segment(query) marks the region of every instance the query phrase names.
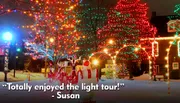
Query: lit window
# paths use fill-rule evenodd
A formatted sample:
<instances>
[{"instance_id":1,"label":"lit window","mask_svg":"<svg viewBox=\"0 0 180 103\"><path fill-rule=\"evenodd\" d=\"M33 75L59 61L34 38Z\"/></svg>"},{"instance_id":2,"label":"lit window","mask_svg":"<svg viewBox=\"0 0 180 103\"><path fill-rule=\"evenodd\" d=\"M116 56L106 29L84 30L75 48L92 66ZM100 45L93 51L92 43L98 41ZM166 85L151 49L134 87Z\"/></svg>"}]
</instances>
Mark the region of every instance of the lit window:
<instances>
[{"instance_id":1,"label":"lit window","mask_svg":"<svg viewBox=\"0 0 180 103\"><path fill-rule=\"evenodd\" d=\"M152 56L157 56L155 57L159 56L159 45L157 41L156 41L152 43Z\"/></svg>"},{"instance_id":2,"label":"lit window","mask_svg":"<svg viewBox=\"0 0 180 103\"><path fill-rule=\"evenodd\" d=\"M178 70L179 68L179 62L173 62L172 64L173 70Z\"/></svg>"}]
</instances>

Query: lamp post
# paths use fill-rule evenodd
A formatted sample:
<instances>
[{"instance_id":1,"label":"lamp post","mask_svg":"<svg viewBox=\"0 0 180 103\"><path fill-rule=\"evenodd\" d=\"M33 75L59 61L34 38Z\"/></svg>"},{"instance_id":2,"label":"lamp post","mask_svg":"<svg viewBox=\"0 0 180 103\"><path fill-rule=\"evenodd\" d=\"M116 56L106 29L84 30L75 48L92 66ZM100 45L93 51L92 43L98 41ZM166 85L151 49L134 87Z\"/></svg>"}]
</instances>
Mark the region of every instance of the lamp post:
<instances>
[{"instance_id":1,"label":"lamp post","mask_svg":"<svg viewBox=\"0 0 180 103\"><path fill-rule=\"evenodd\" d=\"M3 40L5 41L6 45L5 49L4 47L4 53L5 51L4 56L4 81L7 82L7 74L9 70L8 63L9 65L9 50L10 46L9 48L10 41L12 40L12 34L9 32L5 32L3 35Z\"/></svg>"}]
</instances>

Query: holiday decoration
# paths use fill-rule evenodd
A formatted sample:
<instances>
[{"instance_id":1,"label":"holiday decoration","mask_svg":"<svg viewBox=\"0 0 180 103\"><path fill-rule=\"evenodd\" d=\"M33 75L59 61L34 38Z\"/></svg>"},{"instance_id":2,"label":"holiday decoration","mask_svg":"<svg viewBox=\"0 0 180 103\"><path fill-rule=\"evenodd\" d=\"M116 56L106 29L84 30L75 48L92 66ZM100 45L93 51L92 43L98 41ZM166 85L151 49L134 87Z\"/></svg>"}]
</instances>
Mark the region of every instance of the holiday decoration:
<instances>
[{"instance_id":1,"label":"holiday decoration","mask_svg":"<svg viewBox=\"0 0 180 103\"><path fill-rule=\"evenodd\" d=\"M106 19L106 15L107 11L106 8L101 6L100 4L95 7L88 4L82 4L78 7L80 8L77 14L77 18L81 20L81 21L77 27L77 30L82 33L83 37L82 35L83 38L78 41L77 45L79 48L78 52L77 50L77 55L84 56L82 57L86 57L90 54L95 51L97 51L99 43L98 45L99 38L98 40L97 35L97 30L105 25Z\"/></svg>"},{"instance_id":2,"label":"holiday decoration","mask_svg":"<svg viewBox=\"0 0 180 103\"><path fill-rule=\"evenodd\" d=\"M97 70L87 69L79 70L74 72L75 74L75 75L73 74L69 75L65 72L63 67L59 68L59 70L54 72L51 70L50 71L48 74L48 77L50 81L50 82L57 81L59 81L59 83L63 83L67 84L71 83L73 84L77 84L81 81L80 80L85 82L89 82L88 83L93 81L94 82L98 82L98 70L96 69Z\"/></svg>"},{"instance_id":3,"label":"holiday decoration","mask_svg":"<svg viewBox=\"0 0 180 103\"><path fill-rule=\"evenodd\" d=\"M85 61L83 65L85 66L89 66L89 61Z\"/></svg>"},{"instance_id":4,"label":"holiday decoration","mask_svg":"<svg viewBox=\"0 0 180 103\"><path fill-rule=\"evenodd\" d=\"M175 8L174 13L176 13L176 15L172 16L168 16L168 17L170 20L168 24L168 26L171 28L169 29L174 31L172 32L180 32L180 19L179 21L180 17L180 4L179 4L175 6L176 10Z\"/></svg>"},{"instance_id":5,"label":"holiday decoration","mask_svg":"<svg viewBox=\"0 0 180 103\"><path fill-rule=\"evenodd\" d=\"M173 39L173 41L171 41L169 47L165 50L167 51L167 55L166 55L165 59L167 63L165 66L167 69L166 77L167 77L168 90L168 94L170 94L170 58L169 60L170 56L170 51L173 45L176 44L177 44L178 52L178 57L179 55L179 42L180 41L176 42L179 38L178 35L179 37L180 27L180 21L178 20L171 20L174 19L180 18L180 12L179 14L180 10L180 4L179 4L175 6L176 8L177 9L173 11L176 13L176 16L172 16L168 17L172 22L171 22L167 25L171 26L169 27L175 29L176 34L175 35Z\"/></svg>"},{"instance_id":6,"label":"holiday decoration","mask_svg":"<svg viewBox=\"0 0 180 103\"><path fill-rule=\"evenodd\" d=\"M101 45L99 45L99 47L103 47L105 46L108 39L112 39L115 41L116 45L113 45L110 47L115 49L113 50L119 49L123 47L123 45L133 44L134 45L143 45L150 46L151 44L149 41L145 42L141 42L140 40L141 38L145 38L154 37L156 33L156 29L151 25L150 24L148 20L147 13L148 8L146 4L147 3L141 3L140 0L119 0L119 1L115 7L110 9L107 16L108 16L108 21L107 25L102 28L98 30L98 39L104 39L103 43L101 40ZM147 55L144 54L139 52L139 54L134 52L135 48L133 47L128 47L118 54L124 56L118 58L122 60L124 58L127 60L135 60L139 58L143 58L147 59ZM151 50L146 50L149 51ZM131 57L130 55L131 53Z\"/></svg>"},{"instance_id":7,"label":"holiday decoration","mask_svg":"<svg viewBox=\"0 0 180 103\"><path fill-rule=\"evenodd\" d=\"M55 1L45 0L41 1L35 0L31 0L31 4L33 4L32 8L31 6L31 11L27 11L23 13L30 15L34 18L35 23L33 24L35 25L25 26L21 26L24 28L30 29L31 31L27 40L25 40L26 44L26 48L27 50L26 55L30 55L35 58L41 59L47 57L49 60L54 61L62 57L65 57L74 53L76 48L76 44L80 33L78 33L76 29L76 25L81 21L77 19L76 20L76 15L75 10L78 4L78 0L73 1L75 0L70 1L70 0L59 1L53 0Z\"/></svg>"}]
</instances>

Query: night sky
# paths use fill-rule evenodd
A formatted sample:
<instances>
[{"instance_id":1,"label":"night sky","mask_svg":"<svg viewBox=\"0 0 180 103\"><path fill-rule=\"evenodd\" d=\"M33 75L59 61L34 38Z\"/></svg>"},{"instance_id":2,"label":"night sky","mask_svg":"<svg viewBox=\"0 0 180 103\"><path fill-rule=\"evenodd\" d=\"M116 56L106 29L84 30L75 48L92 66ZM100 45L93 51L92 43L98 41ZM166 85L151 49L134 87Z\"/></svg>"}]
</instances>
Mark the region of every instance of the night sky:
<instances>
[{"instance_id":1,"label":"night sky","mask_svg":"<svg viewBox=\"0 0 180 103\"><path fill-rule=\"evenodd\" d=\"M151 17L151 13L152 11L156 11L157 13L157 15L171 15L175 14L173 12L175 8L174 6L177 4L180 4L180 0L142 0L143 2L147 2L147 3L149 7L149 12L148 16ZM28 19L28 17L21 14L17 12L18 13L12 13L4 15L1 15L0 18L0 32L4 32L1 30L6 29L13 26L13 27L17 27L17 26L29 24L31 21L32 23L32 21ZM105 6L115 6L118 0L104 0L102 6L104 5ZM97 1L99 0L84 0L83 2L85 2L89 3L93 6L97 5ZM14 0L0 0L1 5L4 2L12 1ZM19 35L23 34L22 30L17 30ZM101 1L103 0L100 0Z\"/></svg>"},{"instance_id":2,"label":"night sky","mask_svg":"<svg viewBox=\"0 0 180 103\"><path fill-rule=\"evenodd\" d=\"M180 0L142 0L142 1L147 3L149 7L149 13L150 15L152 11L156 11L157 13L157 15L171 15L175 14L173 12L175 8L174 6L177 4L180 4ZM109 5L114 4L112 5L116 4L117 1L120 1L118 0L104 0L104 4L111 4ZM88 2L94 3L98 1L96 0L89 0ZM83 0L86 1L88 0Z\"/></svg>"},{"instance_id":3,"label":"night sky","mask_svg":"<svg viewBox=\"0 0 180 103\"><path fill-rule=\"evenodd\" d=\"M176 4L180 4L180 0L143 0L141 1L147 2L150 8L150 12L155 11L157 11L157 14L160 15L166 15L173 14L174 7ZM120 0L104 0L102 1L106 4L114 4L118 1ZM91 2L93 4L99 0L83 0L85 2ZM7 0L0 0L0 3L5 1L9 1ZM100 0L101 1L103 0Z\"/></svg>"},{"instance_id":4,"label":"night sky","mask_svg":"<svg viewBox=\"0 0 180 103\"><path fill-rule=\"evenodd\" d=\"M173 15L174 13L173 12L175 8L174 6L177 4L180 4L180 0L142 0L146 2L147 2L149 6L150 12L155 11L157 12L157 15Z\"/></svg>"}]
</instances>

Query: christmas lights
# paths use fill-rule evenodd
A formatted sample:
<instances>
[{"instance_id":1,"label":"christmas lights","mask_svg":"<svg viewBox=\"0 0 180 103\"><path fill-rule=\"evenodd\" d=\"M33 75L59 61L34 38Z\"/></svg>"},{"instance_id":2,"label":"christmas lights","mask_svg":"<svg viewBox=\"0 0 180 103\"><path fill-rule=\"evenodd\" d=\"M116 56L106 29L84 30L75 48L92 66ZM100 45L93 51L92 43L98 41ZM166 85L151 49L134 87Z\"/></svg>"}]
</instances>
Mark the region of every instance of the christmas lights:
<instances>
[{"instance_id":1,"label":"christmas lights","mask_svg":"<svg viewBox=\"0 0 180 103\"><path fill-rule=\"evenodd\" d=\"M153 40L174 40L174 37L158 37L154 38L143 38L141 39L142 41L147 40L151 40L153 43ZM176 39L180 39L180 37L176 37Z\"/></svg>"},{"instance_id":2,"label":"christmas lights","mask_svg":"<svg viewBox=\"0 0 180 103\"><path fill-rule=\"evenodd\" d=\"M80 7L80 9L77 14L77 18L81 20L80 24L77 26L77 30L83 34L82 39L79 40L77 44L80 49L77 52L78 55L83 56L83 57L88 55L95 51L97 52L98 47L99 43L97 43L101 41L102 40L97 38L97 32L98 28L102 28L104 25L106 21L106 15L107 11L106 8L100 7L101 6L96 7L92 7L88 4L80 4L79 9Z\"/></svg>"},{"instance_id":3,"label":"christmas lights","mask_svg":"<svg viewBox=\"0 0 180 103\"><path fill-rule=\"evenodd\" d=\"M176 34L174 37L173 41L171 41L169 47L165 50L167 51L167 55L166 55L165 59L167 63L165 66L167 69L166 77L167 77L168 90L168 94L170 94L170 68L169 64L170 62L169 58L170 50L172 46L177 39L179 39L178 35L179 36L180 27L180 23L176 22L179 20L176 20L175 23L174 22L170 22L172 23L177 25L173 25L171 26L171 24L170 24L171 28L175 28L176 32L175 30ZM173 11L177 14L176 17L179 18L180 16L179 12L180 8L180 4L179 4L175 6L176 8L177 9ZM178 57L179 55L179 40L177 43L178 48L177 46L178 52ZM170 20L175 19L173 17L169 17Z\"/></svg>"},{"instance_id":4,"label":"christmas lights","mask_svg":"<svg viewBox=\"0 0 180 103\"><path fill-rule=\"evenodd\" d=\"M145 38L154 37L154 36L156 33L156 28L155 28L151 25L150 24L148 20L147 13L148 8L146 4L141 3L140 0L130 0L132 1L124 0L119 0L119 1L115 7L110 9L107 16L108 16L108 20L107 25L106 25L102 28L98 30L98 38L100 39L104 39L104 40L99 46L99 47L103 47L103 45L105 45L107 39L113 38L115 40L116 44L117 45L112 47L115 49L119 49L122 48L124 44L128 44L126 45L132 44L136 45L140 44L143 45L150 46L151 43L148 41L140 41L140 39ZM124 55L128 55L130 54L135 55L130 57L126 56L127 59L138 59L140 55L144 55L146 54L141 54L137 55L134 51L133 53L134 47L129 47L125 50L123 51Z\"/></svg>"},{"instance_id":5,"label":"christmas lights","mask_svg":"<svg viewBox=\"0 0 180 103\"><path fill-rule=\"evenodd\" d=\"M180 4L178 4L174 7L177 9L173 10L175 11L173 12L177 14L173 16L168 16L168 17L170 21L168 23L168 31L171 32L180 32L180 19L179 21L180 17Z\"/></svg>"},{"instance_id":6,"label":"christmas lights","mask_svg":"<svg viewBox=\"0 0 180 103\"><path fill-rule=\"evenodd\" d=\"M178 55L180 58L180 40L177 42L178 46L177 44L178 51Z\"/></svg>"},{"instance_id":7,"label":"christmas lights","mask_svg":"<svg viewBox=\"0 0 180 103\"><path fill-rule=\"evenodd\" d=\"M116 56L117 56L119 52L120 52L124 49L130 47L135 47L136 49L135 48L134 52L138 52L139 51L138 47L139 48L145 52L146 56L147 60L148 58L149 64L149 74L150 78L149 78L151 81L152 69L152 59L151 55L147 52L145 48L140 45L123 45L123 47L117 51Z\"/></svg>"},{"instance_id":8,"label":"christmas lights","mask_svg":"<svg viewBox=\"0 0 180 103\"><path fill-rule=\"evenodd\" d=\"M155 57L159 56L159 43L157 41L153 41L152 44L152 56L157 56Z\"/></svg>"},{"instance_id":9,"label":"christmas lights","mask_svg":"<svg viewBox=\"0 0 180 103\"><path fill-rule=\"evenodd\" d=\"M39 58L43 58L47 56L49 59L53 61L58 59L58 58L73 54L75 52L76 48L76 44L78 40L80 37L80 33L76 30L76 26L80 21L76 18L76 14L75 10L78 4L78 0L74 1L65 0L63 1L59 1L53 0L55 1L45 0L42 1L38 0L31 0L31 4L34 4L31 8L32 12L30 11L25 11L24 14L28 14L29 16L34 17L34 21L35 21L34 25L25 26L21 26L24 28L28 28L32 31L29 35L30 38L25 41L29 44L26 49L30 48L29 51L33 57ZM32 48L33 50L34 48L33 53L32 52Z\"/></svg>"}]
</instances>

